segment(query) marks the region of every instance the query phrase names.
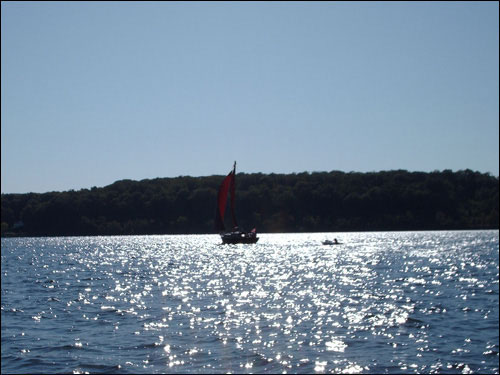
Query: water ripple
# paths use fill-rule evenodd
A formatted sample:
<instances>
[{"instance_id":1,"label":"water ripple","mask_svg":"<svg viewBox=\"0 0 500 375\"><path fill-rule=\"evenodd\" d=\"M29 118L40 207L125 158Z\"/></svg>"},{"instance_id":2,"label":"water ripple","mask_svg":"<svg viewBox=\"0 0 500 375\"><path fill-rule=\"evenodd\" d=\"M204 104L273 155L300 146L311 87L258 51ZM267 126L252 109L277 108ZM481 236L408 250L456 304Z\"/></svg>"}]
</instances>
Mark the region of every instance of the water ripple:
<instances>
[{"instance_id":1,"label":"water ripple","mask_svg":"<svg viewBox=\"0 0 500 375\"><path fill-rule=\"evenodd\" d=\"M2 372L153 373L498 373L498 231L466 231L462 232L441 232L262 234L259 244L220 246L218 236L153 236L2 239ZM343 240L341 246L324 246L320 241L334 236Z\"/></svg>"}]
</instances>

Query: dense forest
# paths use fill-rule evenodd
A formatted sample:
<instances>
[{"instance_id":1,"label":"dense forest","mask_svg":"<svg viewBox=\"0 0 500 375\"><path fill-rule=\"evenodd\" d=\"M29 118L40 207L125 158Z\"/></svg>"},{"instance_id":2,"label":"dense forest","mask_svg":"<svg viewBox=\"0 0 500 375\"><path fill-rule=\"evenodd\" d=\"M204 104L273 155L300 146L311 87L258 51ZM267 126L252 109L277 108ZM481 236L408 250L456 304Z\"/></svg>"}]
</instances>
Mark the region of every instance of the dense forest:
<instances>
[{"instance_id":1,"label":"dense forest","mask_svg":"<svg viewBox=\"0 0 500 375\"><path fill-rule=\"evenodd\" d=\"M259 232L304 232L469 229L499 229L499 177L468 170L453 172L448 170L429 173L398 170L367 173L323 172L291 174L248 174L240 173L236 175L236 213L240 226L247 229L256 227ZM175 178L161 178L138 181L122 180L105 187L74 191L1 195L1 222L2 236L125 235L144 234L186 234L213 233L217 191L224 176L190 177L183 176Z\"/></svg>"}]
</instances>

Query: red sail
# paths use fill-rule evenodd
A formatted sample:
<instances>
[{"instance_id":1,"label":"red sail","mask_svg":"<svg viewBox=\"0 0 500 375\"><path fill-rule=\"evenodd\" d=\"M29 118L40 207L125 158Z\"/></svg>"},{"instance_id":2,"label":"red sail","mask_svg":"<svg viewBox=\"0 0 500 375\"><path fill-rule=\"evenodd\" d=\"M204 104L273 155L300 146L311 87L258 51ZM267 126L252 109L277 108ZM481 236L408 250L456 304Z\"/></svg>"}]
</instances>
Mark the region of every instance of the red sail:
<instances>
[{"instance_id":1,"label":"red sail","mask_svg":"<svg viewBox=\"0 0 500 375\"><path fill-rule=\"evenodd\" d=\"M217 201L216 224L216 229L220 231L225 229L224 224L224 219L227 197L230 188L233 183L234 178L233 177L233 171L231 171L226 177L223 181L219 189Z\"/></svg>"},{"instance_id":2,"label":"red sail","mask_svg":"<svg viewBox=\"0 0 500 375\"><path fill-rule=\"evenodd\" d=\"M217 200L216 215L215 222L216 230L221 231L225 230L224 220L227 198L229 191L231 195L231 211L233 227L237 227L237 223L234 209L235 193L235 173L236 163L235 161L232 171L226 176L221 185L219 189Z\"/></svg>"}]
</instances>

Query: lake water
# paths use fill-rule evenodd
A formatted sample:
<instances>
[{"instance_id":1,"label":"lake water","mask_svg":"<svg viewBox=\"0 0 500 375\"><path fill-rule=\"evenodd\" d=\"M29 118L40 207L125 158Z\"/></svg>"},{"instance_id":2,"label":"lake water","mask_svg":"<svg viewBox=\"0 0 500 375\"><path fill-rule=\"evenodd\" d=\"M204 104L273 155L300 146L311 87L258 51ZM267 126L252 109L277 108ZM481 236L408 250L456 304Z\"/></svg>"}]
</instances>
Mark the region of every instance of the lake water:
<instances>
[{"instance_id":1,"label":"lake water","mask_svg":"<svg viewBox=\"0 0 500 375\"><path fill-rule=\"evenodd\" d=\"M217 235L25 238L1 239L1 322L2 328L1 373L396 373L499 373L499 231L486 231L262 234L256 245L221 245ZM344 244L324 247L320 241L336 237Z\"/></svg>"}]
</instances>

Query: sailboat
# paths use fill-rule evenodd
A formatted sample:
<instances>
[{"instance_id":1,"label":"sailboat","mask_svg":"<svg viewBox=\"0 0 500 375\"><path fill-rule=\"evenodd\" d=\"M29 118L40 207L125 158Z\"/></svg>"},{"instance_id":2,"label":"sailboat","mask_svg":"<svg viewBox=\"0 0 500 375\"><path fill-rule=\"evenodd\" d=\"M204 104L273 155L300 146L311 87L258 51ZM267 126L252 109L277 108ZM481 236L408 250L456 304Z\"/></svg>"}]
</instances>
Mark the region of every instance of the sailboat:
<instances>
[{"instance_id":1,"label":"sailboat","mask_svg":"<svg viewBox=\"0 0 500 375\"><path fill-rule=\"evenodd\" d=\"M224 179L218 190L215 222L216 230L220 233L223 244L254 243L258 241L257 233L255 228L248 232L242 230L238 227L234 210L235 192L235 178L236 162L235 160L233 168L229 174ZM230 202L233 230L227 232L224 223L224 218L226 209L228 193L230 193Z\"/></svg>"}]
</instances>

